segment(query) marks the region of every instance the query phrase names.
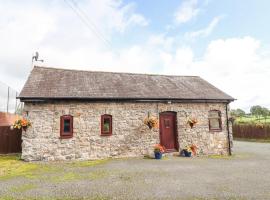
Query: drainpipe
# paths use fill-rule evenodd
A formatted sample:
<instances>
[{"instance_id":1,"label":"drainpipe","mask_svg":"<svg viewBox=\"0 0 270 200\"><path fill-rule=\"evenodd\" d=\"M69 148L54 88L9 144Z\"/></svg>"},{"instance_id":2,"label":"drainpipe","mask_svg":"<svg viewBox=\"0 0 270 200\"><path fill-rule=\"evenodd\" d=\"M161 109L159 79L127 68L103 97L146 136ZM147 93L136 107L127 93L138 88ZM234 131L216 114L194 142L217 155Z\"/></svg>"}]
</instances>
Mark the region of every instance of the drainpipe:
<instances>
[{"instance_id":1,"label":"drainpipe","mask_svg":"<svg viewBox=\"0 0 270 200\"><path fill-rule=\"evenodd\" d=\"M229 125L228 110L228 104L230 103L226 103L226 118L227 124L226 122L227 126L227 132L228 136L227 134L228 138L228 150L230 157L232 155L231 150L230 135Z\"/></svg>"}]
</instances>

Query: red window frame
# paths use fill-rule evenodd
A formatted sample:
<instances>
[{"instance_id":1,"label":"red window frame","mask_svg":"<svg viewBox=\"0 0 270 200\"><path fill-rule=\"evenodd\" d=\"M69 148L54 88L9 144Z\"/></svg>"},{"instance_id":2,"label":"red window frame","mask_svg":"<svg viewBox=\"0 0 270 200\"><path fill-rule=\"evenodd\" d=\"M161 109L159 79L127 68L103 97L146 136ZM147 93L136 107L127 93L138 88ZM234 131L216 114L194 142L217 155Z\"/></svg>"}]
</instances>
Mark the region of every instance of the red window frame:
<instances>
[{"instance_id":1,"label":"red window frame","mask_svg":"<svg viewBox=\"0 0 270 200\"><path fill-rule=\"evenodd\" d=\"M218 118L209 118L211 117L208 118L209 124L209 130L215 132L223 131L222 130L222 124L221 115L221 111L217 110L210 110L209 113L210 115L210 112L217 112L218 114ZM210 119L218 119L219 123L219 128L212 128L211 126Z\"/></svg>"},{"instance_id":2,"label":"red window frame","mask_svg":"<svg viewBox=\"0 0 270 200\"><path fill-rule=\"evenodd\" d=\"M73 136L73 116L69 115L64 115L60 117L60 138L66 139L67 138L72 138ZM67 132L64 132L64 121L66 120L70 120L70 125L69 130L71 131Z\"/></svg>"},{"instance_id":3,"label":"red window frame","mask_svg":"<svg viewBox=\"0 0 270 200\"><path fill-rule=\"evenodd\" d=\"M101 116L101 136L108 136L112 135L112 116L107 114L105 114ZM109 119L110 124L109 125L109 130L110 131L106 132L103 130L104 122L105 119Z\"/></svg>"}]
</instances>

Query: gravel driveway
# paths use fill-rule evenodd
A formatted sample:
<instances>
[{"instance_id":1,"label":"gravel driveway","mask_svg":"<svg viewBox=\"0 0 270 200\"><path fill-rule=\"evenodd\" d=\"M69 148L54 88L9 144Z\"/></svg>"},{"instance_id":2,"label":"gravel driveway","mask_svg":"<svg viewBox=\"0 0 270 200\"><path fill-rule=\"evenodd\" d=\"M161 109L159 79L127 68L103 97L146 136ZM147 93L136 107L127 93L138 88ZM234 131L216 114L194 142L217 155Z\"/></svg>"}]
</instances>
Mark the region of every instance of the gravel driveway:
<instances>
[{"instance_id":1,"label":"gravel driveway","mask_svg":"<svg viewBox=\"0 0 270 200\"><path fill-rule=\"evenodd\" d=\"M210 157L188 158L169 156L162 160L146 159L141 158L108 160L97 164L81 163L53 163L47 164L41 163L37 164L43 173L38 174L34 169L32 173L28 172L25 176L8 177L0 179L0 199L110 199L185 199L189 200L202 199L270 199L270 143L234 142L234 156L230 157Z\"/></svg>"}]
</instances>

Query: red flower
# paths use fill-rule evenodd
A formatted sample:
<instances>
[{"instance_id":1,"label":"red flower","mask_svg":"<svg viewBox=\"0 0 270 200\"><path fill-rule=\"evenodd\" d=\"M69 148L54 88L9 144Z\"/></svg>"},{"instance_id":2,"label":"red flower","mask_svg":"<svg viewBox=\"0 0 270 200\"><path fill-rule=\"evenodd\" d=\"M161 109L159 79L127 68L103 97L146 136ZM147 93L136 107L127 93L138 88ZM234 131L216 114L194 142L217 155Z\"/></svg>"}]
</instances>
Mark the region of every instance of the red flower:
<instances>
[{"instance_id":1,"label":"red flower","mask_svg":"<svg viewBox=\"0 0 270 200\"><path fill-rule=\"evenodd\" d=\"M159 144L156 144L154 147L154 152L158 152L163 153L165 152L165 147Z\"/></svg>"}]
</instances>

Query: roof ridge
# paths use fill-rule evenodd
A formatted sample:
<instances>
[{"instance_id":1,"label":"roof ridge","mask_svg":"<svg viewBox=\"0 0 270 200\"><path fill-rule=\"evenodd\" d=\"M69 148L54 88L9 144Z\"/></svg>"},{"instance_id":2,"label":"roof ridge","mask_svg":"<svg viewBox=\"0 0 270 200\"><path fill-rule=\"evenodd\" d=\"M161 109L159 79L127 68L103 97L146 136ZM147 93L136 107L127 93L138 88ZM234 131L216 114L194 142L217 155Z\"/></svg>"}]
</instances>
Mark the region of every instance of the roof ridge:
<instances>
[{"instance_id":1,"label":"roof ridge","mask_svg":"<svg viewBox=\"0 0 270 200\"><path fill-rule=\"evenodd\" d=\"M34 68L38 68L51 69L56 70L71 71L86 72L103 73L118 74L122 74L137 75L141 75L154 76L158 76L175 77L196 77L201 78L200 76L186 75L173 75L157 74L139 73L123 72L118 72L106 71L102 71L86 70L73 69L61 68L49 67L43 66L39 66L35 65Z\"/></svg>"}]
</instances>

